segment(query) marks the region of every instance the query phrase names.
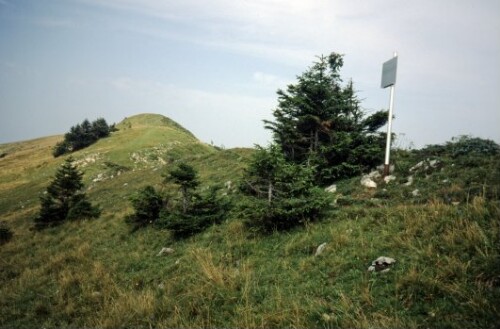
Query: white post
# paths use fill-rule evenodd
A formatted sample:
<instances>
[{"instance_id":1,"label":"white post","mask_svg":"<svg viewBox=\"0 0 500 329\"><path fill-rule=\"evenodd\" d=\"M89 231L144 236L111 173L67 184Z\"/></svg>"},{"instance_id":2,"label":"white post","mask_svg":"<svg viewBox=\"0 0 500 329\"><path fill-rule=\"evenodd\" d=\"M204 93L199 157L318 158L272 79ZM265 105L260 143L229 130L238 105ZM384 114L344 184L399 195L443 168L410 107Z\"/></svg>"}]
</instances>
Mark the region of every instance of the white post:
<instances>
[{"instance_id":1,"label":"white post","mask_svg":"<svg viewBox=\"0 0 500 329\"><path fill-rule=\"evenodd\" d=\"M391 140L392 120L393 114L393 110L394 94L395 84L392 84L390 88L390 100L389 105L388 122L387 131L386 148L384 166L384 176L388 176L390 169L390 156ZM397 53L395 51L393 57L397 57Z\"/></svg>"}]
</instances>

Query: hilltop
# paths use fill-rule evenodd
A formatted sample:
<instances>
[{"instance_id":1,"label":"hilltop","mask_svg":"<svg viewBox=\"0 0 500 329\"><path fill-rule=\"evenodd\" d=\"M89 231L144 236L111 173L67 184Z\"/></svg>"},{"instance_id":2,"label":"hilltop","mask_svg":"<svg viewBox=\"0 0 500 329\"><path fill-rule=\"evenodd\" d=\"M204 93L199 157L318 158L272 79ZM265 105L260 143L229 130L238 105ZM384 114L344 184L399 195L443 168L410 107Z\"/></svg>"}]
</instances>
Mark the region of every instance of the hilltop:
<instances>
[{"instance_id":1,"label":"hilltop","mask_svg":"<svg viewBox=\"0 0 500 329\"><path fill-rule=\"evenodd\" d=\"M142 114L124 119L111 136L72 154L84 176L88 197L104 209L100 219L68 223L41 231L31 230L41 196L64 158L52 158L51 148L64 136L54 136L0 145L0 219L10 227L14 236L0 247L0 327L246 327L250 328L285 327L448 327L452 328L475 327L494 328L500 325L498 302L500 295L500 163L498 154L489 154L472 140L420 150L394 152L394 176L386 182L374 172L370 176L378 188L362 187L359 177L337 182L332 198L335 208L326 220L282 233L260 236L246 230L237 211L231 212L228 220L188 239L175 241L168 231L147 227L132 234L123 219L131 210L129 197L141 187L149 184L164 190L162 173L179 160L187 161L199 171L202 186L222 184L231 197L238 198L235 188L253 151L249 149L222 150L201 142L187 130L168 118L153 114ZM396 262L387 273L369 272L368 268L379 255L394 258ZM172 248L171 254L160 255L161 248Z\"/></svg>"}]
</instances>

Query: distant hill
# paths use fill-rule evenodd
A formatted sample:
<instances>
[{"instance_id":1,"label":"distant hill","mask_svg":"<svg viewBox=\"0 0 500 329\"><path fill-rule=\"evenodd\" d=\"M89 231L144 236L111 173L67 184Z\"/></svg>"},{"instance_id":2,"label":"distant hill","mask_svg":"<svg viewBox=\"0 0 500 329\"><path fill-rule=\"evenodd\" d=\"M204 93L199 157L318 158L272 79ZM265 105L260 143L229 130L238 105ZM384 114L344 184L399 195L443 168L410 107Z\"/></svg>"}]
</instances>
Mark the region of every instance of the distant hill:
<instances>
[{"instance_id":1,"label":"distant hill","mask_svg":"<svg viewBox=\"0 0 500 329\"><path fill-rule=\"evenodd\" d=\"M400 150L393 153L394 174L386 180L374 171L368 176L342 180L331 186L333 211L325 220L286 232L257 236L244 226L237 208L230 213L226 221L188 239L176 241L168 231L147 227L133 233L123 219L131 212L129 197L146 184L165 192L172 192L163 183L162 173L178 161L186 161L199 172L202 188L215 184L223 185L223 192L238 201L237 185L253 151L249 149L219 149L201 142L190 132L168 118L154 114L139 114L117 124L118 131L90 146L72 154L81 170L89 199L103 209L100 219L70 222L41 231L33 230L33 219L39 208L39 200L65 156L53 158L52 149L64 136L54 136L0 145L0 239L6 227L13 233L10 241L0 244L0 327L185 328L197 327L262 328L274 327L337 328L465 328L496 328L500 326L500 202L500 156L496 146L474 139L412 151ZM378 187L367 187L360 184L369 179ZM391 262L372 263L382 255ZM164 248L172 248L166 253L159 252Z\"/></svg>"},{"instance_id":2,"label":"distant hill","mask_svg":"<svg viewBox=\"0 0 500 329\"><path fill-rule=\"evenodd\" d=\"M71 154L84 174L84 182L89 191L90 198L100 202L109 211L115 214L118 207L122 211L128 208L128 196L136 189L147 184L160 185L163 179L161 175L171 163L180 160L189 161L199 172L205 184L224 183L228 180L239 178L244 161L252 151L245 149L221 150L200 142L193 134L171 119L157 114L139 114L125 119L116 125L118 131L90 146ZM64 161L64 157L54 158L51 152L54 145L64 136L52 136L27 141L0 145L0 195L0 209L3 219L19 215L19 212L32 214L39 205L39 197L53 177L58 166Z\"/></svg>"}]
</instances>

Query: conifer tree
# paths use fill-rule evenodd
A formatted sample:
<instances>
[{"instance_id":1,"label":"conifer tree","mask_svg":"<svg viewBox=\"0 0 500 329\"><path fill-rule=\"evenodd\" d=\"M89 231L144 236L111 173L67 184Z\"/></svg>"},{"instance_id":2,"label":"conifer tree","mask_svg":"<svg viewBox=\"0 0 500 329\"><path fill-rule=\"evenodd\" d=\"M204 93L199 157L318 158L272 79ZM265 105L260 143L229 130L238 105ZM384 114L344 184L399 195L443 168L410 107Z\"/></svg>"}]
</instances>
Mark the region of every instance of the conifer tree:
<instances>
[{"instance_id":1,"label":"conifer tree","mask_svg":"<svg viewBox=\"0 0 500 329\"><path fill-rule=\"evenodd\" d=\"M339 72L343 64L343 56L332 52L332 55L319 57L319 61L297 78L297 83L289 85L285 91L278 90L278 106L274 113L275 121L265 121L266 127L273 132L274 140L283 149L286 159L298 164L304 164L316 167L316 182L325 185L336 179L352 176L378 164L382 161L384 148L385 134L376 131L387 122L387 111L379 111L367 117L363 113L351 81L343 87Z\"/></svg>"},{"instance_id":2,"label":"conifer tree","mask_svg":"<svg viewBox=\"0 0 500 329\"><path fill-rule=\"evenodd\" d=\"M36 226L40 228L47 226L55 225L66 220L84 218L97 218L100 214L100 210L92 205L87 199L85 194L82 190L84 186L82 179L83 174L79 171L73 163L74 159L69 156L57 171L54 179L47 188L46 193L40 198L41 202L41 208L39 214L35 219Z\"/></svg>"},{"instance_id":3,"label":"conifer tree","mask_svg":"<svg viewBox=\"0 0 500 329\"><path fill-rule=\"evenodd\" d=\"M246 197L240 205L241 212L248 226L258 231L269 232L276 230L284 230L313 221L320 219L329 209L331 201L331 195L315 185L313 167L294 163L286 160L280 146L272 145L266 149L258 146L247 169L240 189Z\"/></svg>"}]
</instances>

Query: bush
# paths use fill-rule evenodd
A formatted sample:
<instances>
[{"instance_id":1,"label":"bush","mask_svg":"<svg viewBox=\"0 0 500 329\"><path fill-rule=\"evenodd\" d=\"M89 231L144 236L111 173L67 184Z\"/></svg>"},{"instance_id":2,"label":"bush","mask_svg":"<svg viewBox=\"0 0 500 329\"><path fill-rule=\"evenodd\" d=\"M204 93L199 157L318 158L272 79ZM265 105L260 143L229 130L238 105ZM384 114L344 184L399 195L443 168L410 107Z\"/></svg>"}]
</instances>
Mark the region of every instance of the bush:
<instances>
[{"instance_id":1,"label":"bush","mask_svg":"<svg viewBox=\"0 0 500 329\"><path fill-rule=\"evenodd\" d=\"M4 222L0 221L0 245L8 242L12 238L13 234L9 227Z\"/></svg>"},{"instance_id":2,"label":"bush","mask_svg":"<svg viewBox=\"0 0 500 329\"><path fill-rule=\"evenodd\" d=\"M130 215L126 218L126 221L134 226L134 229L150 224L156 221L159 217L160 211L162 207L163 201L161 196L153 187L148 185L131 197L131 202L134 209L134 214Z\"/></svg>"},{"instance_id":3,"label":"bush","mask_svg":"<svg viewBox=\"0 0 500 329\"><path fill-rule=\"evenodd\" d=\"M272 145L267 150L259 147L246 171L243 185L239 188L247 197L240 203L239 208L247 226L255 230L263 232L271 232L275 230L285 230L321 218L328 210L332 201L331 195L314 184L314 168L287 162L278 146Z\"/></svg>"},{"instance_id":4,"label":"bush","mask_svg":"<svg viewBox=\"0 0 500 329\"><path fill-rule=\"evenodd\" d=\"M40 198L41 204L41 208L38 215L35 219L35 224L36 228L42 228L59 224L66 220L71 220L85 218L97 218L100 214L99 208L92 206L90 202L86 199L86 195L81 191L84 187L82 180L82 175L73 164L73 158L69 157L61 166L57 171L54 179L48 187L44 195Z\"/></svg>"},{"instance_id":5,"label":"bush","mask_svg":"<svg viewBox=\"0 0 500 329\"><path fill-rule=\"evenodd\" d=\"M109 136L111 132L116 131L115 125L108 126L107 122L103 118L99 118L91 123L86 119L80 124L71 127L69 132L66 133L64 137L64 141L57 143L54 148L52 154L55 157L84 148L96 142L100 139Z\"/></svg>"},{"instance_id":6,"label":"bush","mask_svg":"<svg viewBox=\"0 0 500 329\"><path fill-rule=\"evenodd\" d=\"M218 188L210 188L208 192L204 195L194 194L190 203L190 207L184 212L179 205L170 211L163 210L157 226L170 230L176 238L183 238L188 237L203 231L210 226L221 222L230 208L230 203L227 198L219 197L217 194Z\"/></svg>"}]
</instances>

